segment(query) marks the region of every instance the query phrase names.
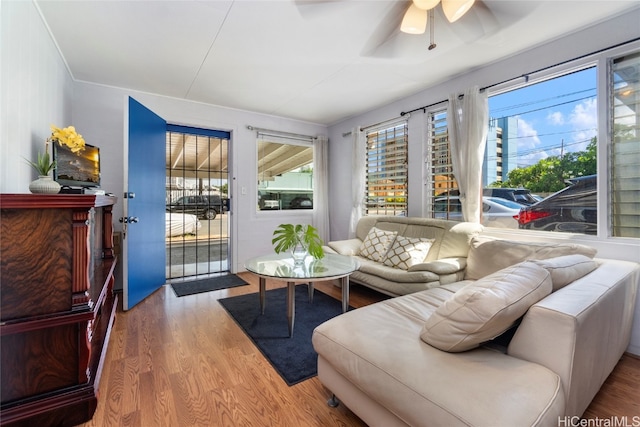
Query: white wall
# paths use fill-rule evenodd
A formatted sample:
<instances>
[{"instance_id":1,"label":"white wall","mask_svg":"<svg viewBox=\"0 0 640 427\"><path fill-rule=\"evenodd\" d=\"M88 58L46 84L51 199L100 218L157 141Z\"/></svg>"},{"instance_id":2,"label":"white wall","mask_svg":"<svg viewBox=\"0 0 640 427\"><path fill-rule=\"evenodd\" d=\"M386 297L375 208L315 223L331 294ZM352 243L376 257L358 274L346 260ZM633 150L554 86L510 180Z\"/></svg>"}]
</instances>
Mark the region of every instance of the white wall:
<instances>
[{"instance_id":1,"label":"white wall","mask_svg":"<svg viewBox=\"0 0 640 427\"><path fill-rule=\"evenodd\" d=\"M450 93L458 93L473 85L483 87L493 85L550 66L620 44L640 37L640 8L634 11L547 44L460 76L453 76L450 80L419 93L357 117L353 117L329 127L330 153L330 192L332 200L351 200L351 186L343 184L352 182L351 169L353 136L342 136L354 129L384 121L399 116L402 111L407 111L447 99ZM423 145L425 136L422 111L418 111L409 117L409 157L408 161L409 175L409 216L422 216L423 196L422 172L423 164ZM598 257L628 260L640 263L640 245L634 239L610 239L585 236L571 239L575 242L589 245L598 248ZM330 212L331 222L331 240L347 239L350 214L350 203L332 203ZM490 231L489 234L522 240L564 240L567 236L544 233L527 233ZM637 299L634 323L629 351L640 355L640 292Z\"/></svg>"},{"instance_id":2,"label":"white wall","mask_svg":"<svg viewBox=\"0 0 640 427\"><path fill-rule=\"evenodd\" d=\"M124 126L124 106L129 95L171 123L231 132L230 157L231 178L229 184L231 200L232 271L242 271L245 259L272 251L271 239L273 230L282 222L311 222L311 211L257 212L257 162L256 133L247 129L247 125L264 128L307 135L326 135L326 127L272 116L198 103L116 88L78 82L75 86L73 108L73 114L76 125L86 130L84 136L88 143L99 146L101 150L101 186L105 191L114 193L120 199L114 210L114 218L122 216L122 194L124 190L123 144ZM116 222L116 229L120 231L121 225Z\"/></svg>"},{"instance_id":3,"label":"white wall","mask_svg":"<svg viewBox=\"0 0 640 427\"><path fill-rule=\"evenodd\" d=\"M60 127L72 125L71 105L73 90L73 82L33 2L19 1L1 1L0 6L0 134L0 193L28 193L29 183L38 176L24 159L35 160L39 151L44 152L46 138L51 135L50 124Z\"/></svg>"}]
</instances>

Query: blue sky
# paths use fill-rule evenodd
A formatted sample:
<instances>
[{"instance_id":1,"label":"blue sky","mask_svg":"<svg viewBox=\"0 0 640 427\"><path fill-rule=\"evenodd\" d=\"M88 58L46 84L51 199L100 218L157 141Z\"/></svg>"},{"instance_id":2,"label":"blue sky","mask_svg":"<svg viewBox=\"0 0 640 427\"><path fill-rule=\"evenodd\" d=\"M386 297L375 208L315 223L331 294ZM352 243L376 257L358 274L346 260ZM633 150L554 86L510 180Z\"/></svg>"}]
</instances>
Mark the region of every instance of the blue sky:
<instances>
[{"instance_id":1,"label":"blue sky","mask_svg":"<svg viewBox=\"0 0 640 427\"><path fill-rule=\"evenodd\" d=\"M596 68L591 68L495 96L489 98L490 117L495 118L506 116L518 117L518 166L522 167L534 164L541 159L560 154L563 148L565 152L583 151L592 137L597 135Z\"/></svg>"}]
</instances>

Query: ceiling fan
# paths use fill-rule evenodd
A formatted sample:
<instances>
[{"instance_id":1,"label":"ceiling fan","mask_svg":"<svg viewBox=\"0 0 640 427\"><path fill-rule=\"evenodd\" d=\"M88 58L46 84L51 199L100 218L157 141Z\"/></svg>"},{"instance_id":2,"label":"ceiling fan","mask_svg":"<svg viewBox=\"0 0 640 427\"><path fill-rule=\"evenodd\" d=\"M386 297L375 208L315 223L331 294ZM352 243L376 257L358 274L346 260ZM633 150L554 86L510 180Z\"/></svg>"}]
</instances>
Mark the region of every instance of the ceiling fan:
<instances>
[{"instance_id":1,"label":"ceiling fan","mask_svg":"<svg viewBox=\"0 0 640 427\"><path fill-rule=\"evenodd\" d=\"M424 46L420 43L410 42L400 34L407 36L424 33L429 22L430 37L429 51L436 47L434 40L434 21L439 20L453 22L443 33L446 46L450 47L454 43L452 37L464 43L472 43L498 30L501 16L508 22L513 22L526 12L526 5L535 4L534 2L512 2L484 0L387 0L379 4L386 4L381 16L371 23L373 30L361 49L361 56L381 58L416 57L416 48ZM366 0L355 1L351 0L293 0L301 15L307 19L336 19L344 16L345 7L350 8L349 12L354 13L367 4ZM517 10L514 9L513 3L517 3ZM490 8L486 3L492 3ZM413 26L413 30L407 29Z\"/></svg>"},{"instance_id":2,"label":"ceiling fan","mask_svg":"<svg viewBox=\"0 0 640 427\"><path fill-rule=\"evenodd\" d=\"M434 11L436 6L441 3L443 12L448 21L452 23L461 18L473 5L476 0L412 0L412 1L405 13L400 28L401 31L408 34L423 34L426 30L427 22L430 22L430 43L427 49L431 50L436 47L435 40L435 26L434 28L435 15Z\"/></svg>"}]
</instances>

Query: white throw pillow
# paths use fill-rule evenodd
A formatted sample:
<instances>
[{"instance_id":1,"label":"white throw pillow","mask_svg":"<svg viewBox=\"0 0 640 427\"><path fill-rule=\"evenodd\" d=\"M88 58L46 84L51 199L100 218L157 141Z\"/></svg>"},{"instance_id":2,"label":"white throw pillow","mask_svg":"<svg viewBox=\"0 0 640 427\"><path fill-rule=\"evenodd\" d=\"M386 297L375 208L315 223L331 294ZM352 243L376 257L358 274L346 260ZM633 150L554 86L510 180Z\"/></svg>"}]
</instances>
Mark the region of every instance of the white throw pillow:
<instances>
[{"instance_id":1,"label":"white throw pillow","mask_svg":"<svg viewBox=\"0 0 640 427\"><path fill-rule=\"evenodd\" d=\"M360 248L359 254L364 257L375 261L380 262L386 254L396 237L397 232L393 231L387 231L372 227L368 233Z\"/></svg>"},{"instance_id":2,"label":"white throw pillow","mask_svg":"<svg viewBox=\"0 0 640 427\"><path fill-rule=\"evenodd\" d=\"M449 352L459 352L469 350L501 334L513 325L515 321L526 313L529 307L551 293L552 285L549 272L534 262L527 261L504 269L471 283L456 293L433 312L424 325L420 335L423 341L441 350Z\"/></svg>"},{"instance_id":3,"label":"white throw pillow","mask_svg":"<svg viewBox=\"0 0 640 427\"><path fill-rule=\"evenodd\" d=\"M411 238L398 235L383 259L383 264L405 270L407 270L412 266L419 263L423 263L435 239L417 238Z\"/></svg>"}]
</instances>

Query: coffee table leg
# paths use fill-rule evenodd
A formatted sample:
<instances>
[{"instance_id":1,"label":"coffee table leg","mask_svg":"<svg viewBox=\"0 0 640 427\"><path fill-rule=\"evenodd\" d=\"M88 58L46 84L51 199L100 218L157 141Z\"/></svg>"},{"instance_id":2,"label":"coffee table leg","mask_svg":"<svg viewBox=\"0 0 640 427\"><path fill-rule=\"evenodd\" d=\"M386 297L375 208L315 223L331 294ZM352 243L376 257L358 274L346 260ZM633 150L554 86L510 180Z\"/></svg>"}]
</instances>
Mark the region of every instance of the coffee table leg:
<instances>
[{"instance_id":1,"label":"coffee table leg","mask_svg":"<svg viewBox=\"0 0 640 427\"><path fill-rule=\"evenodd\" d=\"M264 314L265 309L266 291L266 279L260 276L259 281L259 295L261 314L265 315Z\"/></svg>"},{"instance_id":2,"label":"coffee table leg","mask_svg":"<svg viewBox=\"0 0 640 427\"><path fill-rule=\"evenodd\" d=\"M287 315L289 330L289 336L292 337L294 325L295 317L295 282L287 282Z\"/></svg>"},{"instance_id":3,"label":"coffee table leg","mask_svg":"<svg viewBox=\"0 0 640 427\"><path fill-rule=\"evenodd\" d=\"M313 302L314 290L314 286L313 282L309 282L308 285L309 303L312 304Z\"/></svg>"},{"instance_id":4,"label":"coffee table leg","mask_svg":"<svg viewBox=\"0 0 640 427\"><path fill-rule=\"evenodd\" d=\"M344 276L346 277L341 278L342 296L342 309L343 313L347 311L349 306L349 276Z\"/></svg>"}]
</instances>

